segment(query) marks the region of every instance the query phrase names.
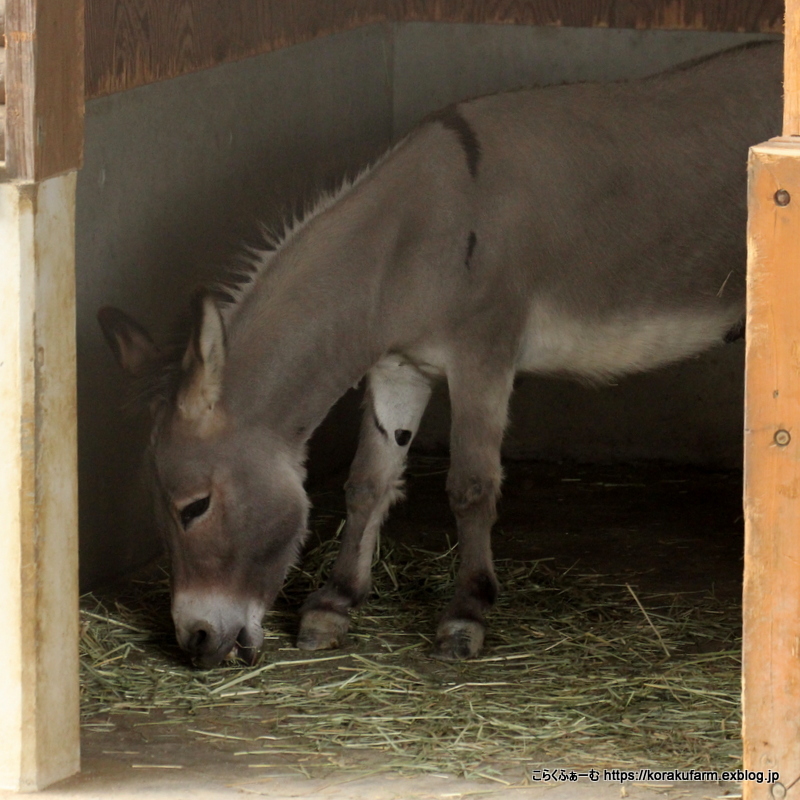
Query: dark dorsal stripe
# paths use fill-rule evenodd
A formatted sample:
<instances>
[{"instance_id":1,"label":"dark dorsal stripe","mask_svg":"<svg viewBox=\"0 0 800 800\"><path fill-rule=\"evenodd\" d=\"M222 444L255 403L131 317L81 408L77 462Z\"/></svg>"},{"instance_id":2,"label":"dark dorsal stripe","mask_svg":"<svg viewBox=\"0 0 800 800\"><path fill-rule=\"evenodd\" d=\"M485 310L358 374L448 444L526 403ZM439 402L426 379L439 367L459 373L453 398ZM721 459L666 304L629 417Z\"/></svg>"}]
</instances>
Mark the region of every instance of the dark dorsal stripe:
<instances>
[{"instance_id":1,"label":"dark dorsal stripe","mask_svg":"<svg viewBox=\"0 0 800 800\"><path fill-rule=\"evenodd\" d=\"M477 176L478 167L481 156L481 147L476 134L474 130L462 115L456 106L450 106L431 116L430 120L440 122L446 128L456 133L466 156L467 166L470 174L473 178Z\"/></svg>"},{"instance_id":2,"label":"dark dorsal stripe","mask_svg":"<svg viewBox=\"0 0 800 800\"><path fill-rule=\"evenodd\" d=\"M467 248L467 252L465 260L465 266L469 269L471 259L477 242L477 238L475 232L471 231L468 238Z\"/></svg>"}]
</instances>

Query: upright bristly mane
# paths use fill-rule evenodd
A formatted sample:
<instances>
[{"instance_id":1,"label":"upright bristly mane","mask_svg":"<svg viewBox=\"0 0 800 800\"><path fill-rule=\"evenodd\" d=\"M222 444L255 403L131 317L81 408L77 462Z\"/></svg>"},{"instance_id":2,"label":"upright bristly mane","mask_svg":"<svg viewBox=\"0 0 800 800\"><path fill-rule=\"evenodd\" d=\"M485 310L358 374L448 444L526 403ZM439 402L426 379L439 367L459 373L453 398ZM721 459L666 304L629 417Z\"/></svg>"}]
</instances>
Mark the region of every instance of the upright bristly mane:
<instances>
[{"instance_id":1,"label":"upright bristly mane","mask_svg":"<svg viewBox=\"0 0 800 800\"><path fill-rule=\"evenodd\" d=\"M391 150L351 178L345 177L334 190L319 192L311 203L299 211L293 210L282 217L276 225L262 224L259 229L260 241L258 245L242 245L219 279L196 290L210 292L214 297L226 326L230 324L245 298L258 286L260 291L269 291L268 285L277 254L315 218L330 208L340 199L351 191L389 154ZM161 406L173 402L183 376L181 363L190 335L189 326L185 317L168 344L161 348L162 357L152 364L146 373L134 382L128 407L132 409Z\"/></svg>"},{"instance_id":2,"label":"upright bristly mane","mask_svg":"<svg viewBox=\"0 0 800 800\"><path fill-rule=\"evenodd\" d=\"M217 300L225 325L229 324L244 299L259 285L266 292L265 281L269 281L276 255L314 219L329 209L344 196L351 192L389 154L390 150L376 161L362 169L353 177L345 177L336 188L319 192L311 203L299 211L293 210L273 226L262 224L260 230L262 244L258 246L242 246L233 265L226 270L222 277L208 287Z\"/></svg>"}]
</instances>

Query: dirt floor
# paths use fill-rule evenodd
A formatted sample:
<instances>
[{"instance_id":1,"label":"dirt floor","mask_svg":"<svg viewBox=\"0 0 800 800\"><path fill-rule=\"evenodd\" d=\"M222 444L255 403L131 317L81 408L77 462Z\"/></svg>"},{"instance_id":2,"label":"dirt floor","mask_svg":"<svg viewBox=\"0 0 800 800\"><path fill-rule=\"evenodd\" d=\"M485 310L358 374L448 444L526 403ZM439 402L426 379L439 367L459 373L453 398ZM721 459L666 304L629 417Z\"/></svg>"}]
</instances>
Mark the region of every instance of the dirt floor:
<instances>
[{"instance_id":1,"label":"dirt floor","mask_svg":"<svg viewBox=\"0 0 800 800\"><path fill-rule=\"evenodd\" d=\"M506 464L507 478L493 541L496 558L522 560L550 559L556 569L601 573L611 582L626 583L641 594L695 593L699 604L712 597L735 608L741 591L743 521L741 509L741 473L652 464L599 466L518 462ZM221 719L219 710L210 709L198 715L193 727L209 732L207 738L188 738L167 718L157 718L115 717L111 726L86 726L82 739L84 775L47 792L60 797L154 796L163 797L222 797L252 794L271 797L459 798L486 794L499 797L564 798L716 798L738 796L738 783L602 780L532 781L533 775L516 774L465 781L452 775L426 774L418 777L384 772L385 752L360 752L357 771L338 772L334 762L324 770L303 768L304 758L288 753L262 771L256 761L242 762L241 742L255 739L264 722L257 717ZM444 490L445 472L429 459L411 466L406 501L395 508L385 528L384 541L444 551L453 538L453 525ZM314 496L315 514L335 520L344 512L339 476ZM720 649L714 641L698 642L698 652ZM664 763L663 769L689 769L695 765Z\"/></svg>"},{"instance_id":2,"label":"dirt floor","mask_svg":"<svg viewBox=\"0 0 800 800\"><path fill-rule=\"evenodd\" d=\"M591 465L508 462L497 524L492 539L496 558L534 559L553 558L560 567L574 566L598 572L647 592L711 592L723 598L739 598L741 592L743 552L742 473L647 463L632 465ZM452 535L453 525L445 494L445 473L408 479L407 501L395 508L387 524L387 533L394 538L431 545Z\"/></svg>"}]
</instances>

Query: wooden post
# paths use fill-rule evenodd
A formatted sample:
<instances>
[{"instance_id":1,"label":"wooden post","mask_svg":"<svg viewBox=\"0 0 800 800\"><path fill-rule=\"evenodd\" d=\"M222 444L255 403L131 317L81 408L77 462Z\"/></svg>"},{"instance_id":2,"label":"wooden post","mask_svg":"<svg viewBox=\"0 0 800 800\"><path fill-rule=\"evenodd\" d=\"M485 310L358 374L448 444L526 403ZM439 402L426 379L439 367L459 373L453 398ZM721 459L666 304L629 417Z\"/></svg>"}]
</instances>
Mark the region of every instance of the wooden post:
<instances>
[{"instance_id":1,"label":"wooden post","mask_svg":"<svg viewBox=\"0 0 800 800\"><path fill-rule=\"evenodd\" d=\"M77 566L77 438L76 431L74 243L75 171L40 183L0 183L0 463L0 608L4 609L0 648L0 789L36 790L79 770L78 597Z\"/></svg>"},{"instance_id":2,"label":"wooden post","mask_svg":"<svg viewBox=\"0 0 800 800\"><path fill-rule=\"evenodd\" d=\"M3 634L0 638L0 789L38 790L79 770L78 590L77 549L77 439L75 353L75 171L81 164L83 137L83 9L81 0L0 0L4 13L6 47L3 53L5 100L5 163L0 165L0 488L0 606L3 610Z\"/></svg>"},{"instance_id":3,"label":"wooden post","mask_svg":"<svg viewBox=\"0 0 800 800\"><path fill-rule=\"evenodd\" d=\"M745 545L743 679L744 765L747 770L780 773L771 786L745 781L744 798L750 800L800 797L800 268L800 144L784 138L753 148L750 156L748 297L745 435Z\"/></svg>"},{"instance_id":4,"label":"wooden post","mask_svg":"<svg viewBox=\"0 0 800 800\"><path fill-rule=\"evenodd\" d=\"M745 413L745 563L743 605L743 718L744 768L764 775L765 782L743 781L743 800L775 800L800 798L800 135L800 0L786 0L784 81L785 95L783 137L752 148L749 163L748 289Z\"/></svg>"}]
</instances>

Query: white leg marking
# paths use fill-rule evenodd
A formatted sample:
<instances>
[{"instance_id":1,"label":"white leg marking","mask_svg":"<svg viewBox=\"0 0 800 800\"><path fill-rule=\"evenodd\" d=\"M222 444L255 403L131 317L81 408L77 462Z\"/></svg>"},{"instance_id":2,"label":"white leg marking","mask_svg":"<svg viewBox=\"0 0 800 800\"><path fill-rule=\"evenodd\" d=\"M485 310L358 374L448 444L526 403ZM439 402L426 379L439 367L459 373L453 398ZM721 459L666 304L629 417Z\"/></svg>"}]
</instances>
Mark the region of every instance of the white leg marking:
<instances>
[{"instance_id":1,"label":"white leg marking","mask_svg":"<svg viewBox=\"0 0 800 800\"><path fill-rule=\"evenodd\" d=\"M377 422L386 433L390 442L396 446L404 449L408 447L416 434L423 413L430 397L431 387L427 378L414 366L404 361L399 356L389 356L377 364L369 373L369 379L374 412Z\"/></svg>"}]
</instances>

